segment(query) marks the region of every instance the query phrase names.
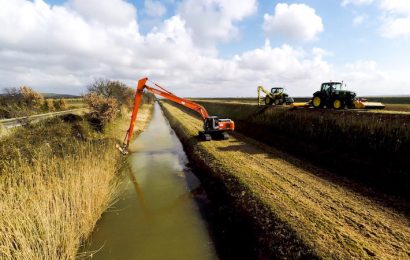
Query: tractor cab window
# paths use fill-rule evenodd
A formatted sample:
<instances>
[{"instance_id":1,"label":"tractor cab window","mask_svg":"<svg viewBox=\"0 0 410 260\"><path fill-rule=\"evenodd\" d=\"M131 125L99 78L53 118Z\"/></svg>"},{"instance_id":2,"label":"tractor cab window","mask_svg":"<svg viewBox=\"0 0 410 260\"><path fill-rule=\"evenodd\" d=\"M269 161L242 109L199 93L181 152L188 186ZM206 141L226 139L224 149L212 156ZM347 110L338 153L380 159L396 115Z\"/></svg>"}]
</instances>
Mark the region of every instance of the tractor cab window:
<instances>
[{"instance_id":1,"label":"tractor cab window","mask_svg":"<svg viewBox=\"0 0 410 260\"><path fill-rule=\"evenodd\" d=\"M331 91L331 85L327 84L323 84L322 87L322 92L325 92L330 93Z\"/></svg>"},{"instance_id":2,"label":"tractor cab window","mask_svg":"<svg viewBox=\"0 0 410 260\"><path fill-rule=\"evenodd\" d=\"M283 93L284 89L280 88L272 88L271 91L271 93L275 94L276 93Z\"/></svg>"},{"instance_id":3,"label":"tractor cab window","mask_svg":"<svg viewBox=\"0 0 410 260\"><path fill-rule=\"evenodd\" d=\"M335 91L342 90L342 83L325 83L323 84L322 85L322 92L324 92L328 94L334 93Z\"/></svg>"},{"instance_id":4,"label":"tractor cab window","mask_svg":"<svg viewBox=\"0 0 410 260\"><path fill-rule=\"evenodd\" d=\"M340 83L336 83L338 84L334 84L333 87L334 90L342 90L342 84Z\"/></svg>"}]
</instances>

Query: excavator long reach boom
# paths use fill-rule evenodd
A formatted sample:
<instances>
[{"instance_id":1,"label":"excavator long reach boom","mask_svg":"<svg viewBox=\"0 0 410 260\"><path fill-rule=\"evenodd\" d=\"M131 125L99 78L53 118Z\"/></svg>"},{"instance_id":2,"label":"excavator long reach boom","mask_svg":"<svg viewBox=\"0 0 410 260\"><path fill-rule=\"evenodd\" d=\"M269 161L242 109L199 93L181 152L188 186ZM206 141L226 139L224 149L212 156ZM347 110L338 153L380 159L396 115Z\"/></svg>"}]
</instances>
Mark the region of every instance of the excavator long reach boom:
<instances>
[{"instance_id":1,"label":"excavator long reach boom","mask_svg":"<svg viewBox=\"0 0 410 260\"><path fill-rule=\"evenodd\" d=\"M186 99L177 96L165 89L159 85L151 81L157 88L146 85L149 80L148 78L143 78L138 81L133 110L132 113L129 128L124 139L123 146L119 147L120 151L124 154L128 153L127 149L131 141L142 97L144 90L148 91L169 100L184 106L199 113L204 121L204 131L199 131L199 137L204 140L208 141L212 139L212 137L221 139L225 140L230 138L227 131L233 131L235 126L234 122L229 119L220 119L214 116L209 116L208 113L204 107L196 103Z\"/></svg>"}]
</instances>

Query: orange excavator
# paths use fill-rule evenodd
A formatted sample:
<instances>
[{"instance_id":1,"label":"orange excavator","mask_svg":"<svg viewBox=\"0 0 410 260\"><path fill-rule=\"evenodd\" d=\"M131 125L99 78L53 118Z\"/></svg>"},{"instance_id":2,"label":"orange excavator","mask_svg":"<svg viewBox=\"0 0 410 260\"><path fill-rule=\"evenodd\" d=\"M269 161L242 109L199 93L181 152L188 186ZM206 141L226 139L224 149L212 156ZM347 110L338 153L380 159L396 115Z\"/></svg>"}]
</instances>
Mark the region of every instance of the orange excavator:
<instances>
[{"instance_id":1,"label":"orange excavator","mask_svg":"<svg viewBox=\"0 0 410 260\"><path fill-rule=\"evenodd\" d=\"M127 149L131 140L133 133L136 119L144 90L148 91L161 96L164 98L184 106L195 111L200 114L204 122L203 126L204 130L199 132L198 136L205 141L209 141L213 139L225 140L229 139L228 131L233 131L235 127L234 121L230 119L221 119L216 116L209 116L208 113L204 107L194 102L177 96L147 78L141 78L138 82L132 114L129 128L124 139L123 146L118 149L124 154L128 153ZM155 85L157 88L146 85L148 81Z\"/></svg>"}]
</instances>

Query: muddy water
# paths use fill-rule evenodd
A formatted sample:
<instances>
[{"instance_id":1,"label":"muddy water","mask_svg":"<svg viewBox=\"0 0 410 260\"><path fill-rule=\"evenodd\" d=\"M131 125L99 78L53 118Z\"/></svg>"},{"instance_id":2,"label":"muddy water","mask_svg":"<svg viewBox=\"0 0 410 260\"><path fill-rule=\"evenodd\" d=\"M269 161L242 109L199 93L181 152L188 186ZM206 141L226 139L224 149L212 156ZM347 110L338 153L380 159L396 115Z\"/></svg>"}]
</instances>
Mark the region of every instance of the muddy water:
<instances>
[{"instance_id":1,"label":"muddy water","mask_svg":"<svg viewBox=\"0 0 410 260\"><path fill-rule=\"evenodd\" d=\"M99 250L93 255L93 259L216 259L216 253L205 222L200 215L196 201L201 195L201 188L199 182L186 166L187 158L178 139L166 120L160 107L156 103L152 120L148 128L136 139L131 147L133 152L129 157L128 177L119 200L114 206L106 212L98 223L89 243L83 251L87 252Z\"/></svg>"}]
</instances>

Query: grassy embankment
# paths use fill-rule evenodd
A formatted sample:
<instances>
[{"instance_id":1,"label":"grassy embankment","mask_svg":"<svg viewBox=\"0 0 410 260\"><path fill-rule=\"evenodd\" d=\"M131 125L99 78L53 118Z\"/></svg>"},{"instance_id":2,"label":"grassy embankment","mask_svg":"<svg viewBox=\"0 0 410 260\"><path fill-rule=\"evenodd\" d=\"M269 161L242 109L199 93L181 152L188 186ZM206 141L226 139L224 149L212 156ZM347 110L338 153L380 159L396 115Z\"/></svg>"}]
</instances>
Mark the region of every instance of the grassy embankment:
<instances>
[{"instance_id":1,"label":"grassy embankment","mask_svg":"<svg viewBox=\"0 0 410 260\"><path fill-rule=\"evenodd\" d=\"M358 113L351 111L313 110L297 110L277 109L273 107L261 107L244 104L232 104L213 102L198 102L204 105L210 114L233 119L236 123L237 131L302 158L307 159L338 174L355 180L368 186L375 187L382 191L409 197L410 170L410 115L395 115L364 113Z\"/></svg>"},{"instance_id":2,"label":"grassy embankment","mask_svg":"<svg viewBox=\"0 0 410 260\"><path fill-rule=\"evenodd\" d=\"M200 120L172 105L164 102L163 106L168 119L183 143L193 164L207 174L201 177L208 190L219 186L230 198L238 213L237 218L244 216L252 225L258 244L255 248L259 253L261 258L271 259L275 257L293 259L305 258L360 259L364 258L389 259L407 258L410 254L410 224L407 218L372 201L323 178L327 173L305 162L239 134L226 141L201 142L195 137L203 124Z\"/></svg>"},{"instance_id":3,"label":"grassy embankment","mask_svg":"<svg viewBox=\"0 0 410 260\"><path fill-rule=\"evenodd\" d=\"M97 221L101 215L114 199L117 192L118 182L117 176L123 160L114 144L120 143L128 127L129 114L121 116L107 126L103 133L94 130L87 121L80 117L74 116L66 116L49 120L20 129L13 134L0 140L0 221L0 259L74 259L81 244L92 231ZM148 120L152 106L144 103L136 129L141 130Z\"/></svg>"}]
</instances>

